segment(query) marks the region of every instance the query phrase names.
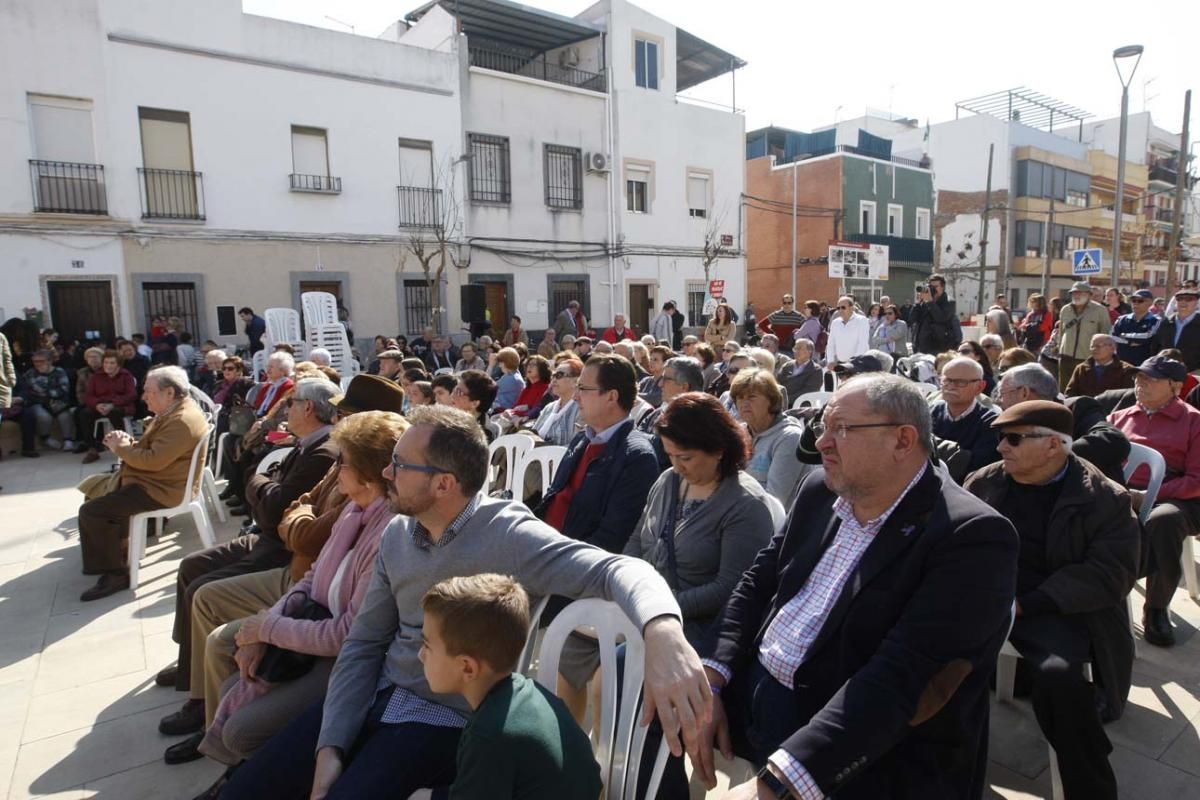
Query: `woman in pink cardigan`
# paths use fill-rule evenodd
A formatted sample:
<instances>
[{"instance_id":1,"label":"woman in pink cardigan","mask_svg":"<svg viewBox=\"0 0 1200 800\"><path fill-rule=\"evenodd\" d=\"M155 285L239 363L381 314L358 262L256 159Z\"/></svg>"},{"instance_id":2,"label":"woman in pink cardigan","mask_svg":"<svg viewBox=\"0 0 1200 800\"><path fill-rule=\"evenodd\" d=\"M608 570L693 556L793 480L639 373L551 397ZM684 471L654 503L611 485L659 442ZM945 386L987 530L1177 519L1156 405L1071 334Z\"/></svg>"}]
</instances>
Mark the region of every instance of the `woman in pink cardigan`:
<instances>
[{"instance_id":1,"label":"woman in pink cardigan","mask_svg":"<svg viewBox=\"0 0 1200 800\"><path fill-rule=\"evenodd\" d=\"M409 424L400 416L389 412L361 412L342 420L331 433L340 450L338 484L342 493L350 500L335 523L330 538L305 576L268 611L230 624L239 626L235 640L238 647L234 655L206 652L206 670L224 670L229 676L211 725L196 744L198 751L232 766L245 759L296 716L323 698L331 669L368 587L382 534L396 514L389 508L383 471L388 466L395 443ZM318 657L314 666L305 675L285 683L270 683L255 674L268 645ZM329 611L331 618L318 620L291 618L309 597Z\"/></svg>"}]
</instances>

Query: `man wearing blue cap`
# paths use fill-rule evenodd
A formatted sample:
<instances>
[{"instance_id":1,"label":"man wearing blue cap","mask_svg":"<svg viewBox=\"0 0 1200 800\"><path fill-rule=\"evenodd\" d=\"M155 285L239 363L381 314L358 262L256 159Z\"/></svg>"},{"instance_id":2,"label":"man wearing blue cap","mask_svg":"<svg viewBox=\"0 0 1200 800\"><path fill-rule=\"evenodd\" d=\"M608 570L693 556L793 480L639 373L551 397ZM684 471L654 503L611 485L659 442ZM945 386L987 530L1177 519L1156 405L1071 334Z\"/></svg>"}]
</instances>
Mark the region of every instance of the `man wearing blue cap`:
<instances>
[{"instance_id":1,"label":"man wearing blue cap","mask_svg":"<svg viewBox=\"0 0 1200 800\"><path fill-rule=\"evenodd\" d=\"M1136 404L1109 415L1110 422L1133 442L1159 451L1166 463L1166 476L1158 492L1153 509L1144 526L1141 571L1146 577L1146 594L1143 622L1146 642L1167 648L1175 643L1168 608L1182 574L1181 555L1183 538L1200 530L1200 411L1180 400L1179 392L1188 373L1185 365L1176 360L1157 355L1140 364L1135 381ZM1135 508L1141 509L1149 476L1147 467L1140 467L1127 482Z\"/></svg>"},{"instance_id":2,"label":"man wearing blue cap","mask_svg":"<svg viewBox=\"0 0 1200 800\"><path fill-rule=\"evenodd\" d=\"M1130 299L1132 313L1120 316L1113 325L1111 334L1117 343L1117 357L1122 361L1132 364L1140 364L1155 353L1154 340L1163 319L1151 313L1154 300L1154 293L1144 288L1133 293Z\"/></svg>"},{"instance_id":3,"label":"man wearing blue cap","mask_svg":"<svg viewBox=\"0 0 1200 800\"><path fill-rule=\"evenodd\" d=\"M1183 361L1188 371L1193 372L1200 370L1200 320L1196 314L1200 300L1200 289L1185 287L1175 293L1174 301L1176 305L1176 313L1166 315L1155 337L1155 352L1170 348L1179 349L1183 355Z\"/></svg>"}]
</instances>

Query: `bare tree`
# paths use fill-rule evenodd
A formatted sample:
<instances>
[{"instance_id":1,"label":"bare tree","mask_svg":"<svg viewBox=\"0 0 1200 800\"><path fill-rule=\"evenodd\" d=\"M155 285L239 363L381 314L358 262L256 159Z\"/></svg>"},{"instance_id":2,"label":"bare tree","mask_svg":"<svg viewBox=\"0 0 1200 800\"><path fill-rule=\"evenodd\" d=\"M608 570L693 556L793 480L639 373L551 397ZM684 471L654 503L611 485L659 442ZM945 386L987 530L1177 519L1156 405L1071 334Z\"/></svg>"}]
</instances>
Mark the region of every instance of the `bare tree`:
<instances>
[{"instance_id":1,"label":"bare tree","mask_svg":"<svg viewBox=\"0 0 1200 800\"><path fill-rule=\"evenodd\" d=\"M447 264L460 265L460 245L462 241L462 210L457 193L456 166L463 159L447 158L432 169L428 187L400 187L401 192L409 190L410 200L407 209L403 201L401 225L411 228L402 247L399 264L402 273L409 253L413 255L419 266L429 297L431 317L430 322L435 331L441 332L446 309L441 294L441 288Z\"/></svg>"},{"instance_id":2,"label":"bare tree","mask_svg":"<svg viewBox=\"0 0 1200 800\"><path fill-rule=\"evenodd\" d=\"M720 229L727 215L727 204L718 212L711 215L706 225L703 244L702 259L706 291L710 283L713 266L717 260L731 252L732 248L722 243L722 236Z\"/></svg>"}]
</instances>

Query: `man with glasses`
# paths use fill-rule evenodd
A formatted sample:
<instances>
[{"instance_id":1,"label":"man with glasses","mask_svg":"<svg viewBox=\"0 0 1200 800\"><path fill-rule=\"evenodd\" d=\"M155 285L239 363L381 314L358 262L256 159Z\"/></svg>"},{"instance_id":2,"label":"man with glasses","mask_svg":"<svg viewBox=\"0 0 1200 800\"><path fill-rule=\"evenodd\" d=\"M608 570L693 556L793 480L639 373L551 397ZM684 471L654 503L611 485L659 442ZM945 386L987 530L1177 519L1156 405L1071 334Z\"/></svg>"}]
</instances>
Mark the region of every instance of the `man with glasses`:
<instances>
[{"instance_id":1,"label":"man with glasses","mask_svg":"<svg viewBox=\"0 0 1200 800\"><path fill-rule=\"evenodd\" d=\"M1194 324L1196 320L1197 304L1200 299L1200 290L1193 288L1182 288L1175 295L1176 310L1174 314L1168 314L1156 333L1154 351L1171 348L1179 349L1183 355L1183 361L1189 373L1197 373L1200 369L1200 324Z\"/></svg>"},{"instance_id":2,"label":"man with glasses","mask_svg":"<svg viewBox=\"0 0 1200 800\"><path fill-rule=\"evenodd\" d=\"M637 423L636 429L650 437L658 460L660 472L670 468L671 464L656 430L655 425L666 407L679 395L688 392L698 392L703 390L703 368L697 359L684 356L671 358L667 361L662 373L661 386L661 405L643 416Z\"/></svg>"},{"instance_id":3,"label":"man with glasses","mask_svg":"<svg viewBox=\"0 0 1200 800\"><path fill-rule=\"evenodd\" d=\"M420 788L444 787L454 782L457 745L471 708L461 697L431 692L421 666L422 595L440 580L502 569L535 596L556 592L571 598L597 597L616 602L642 633L645 643L645 693L648 713L661 719L671 749L678 755L681 732L689 750L698 749L698 727L710 709L710 696L698 659L682 635L679 607L666 583L647 562L612 555L557 534L519 503L479 496L487 475L487 444L470 416L454 409L423 407L413 410L408 428L394 447L391 466L385 471L392 510L400 514L382 537L375 574L334 667L325 700L295 720L232 774L221 795L224 800L271 797L405 798ZM598 392L595 366L589 362L580 388ZM616 356L600 355L592 360L603 364ZM621 396L632 397L632 378Z\"/></svg>"},{"instance_id":4,"label":"man with glasses","mask_svg":"<svg viewBox=\"0 0 1200 800\"><path fill-rule=\"evenodd\" d=\"M843 296L838 301L835 312L831 319L828 334L828 340L825 359L827 368L832 370L841 362L849 362L853 357L865 354L870 347L870 324L866 317L856 312L853 297Z\"/></svg>"},{"instance_id":5,"label":"man with glasses","mask_svg":"<svg viewBox=\"0 0 1200 800\"><path fill-rule=\"evenodd\" d=\"M823 467L803 481L785 528L756 558L720 614L701 653L715 694L713 724L692 756L696 771L710 788L716 783L712 760L713 734L724 755L738 754L760 769L756 783L734 791L736 797L886 797L923 795L936 774L939 796L981 797L986 773L990 675L1010 624L1019 542L1011 524L930 464L932 437L926 400L911 382L894 375L867 374L841 385L824 409L817 443Z\"/></svg>"},{"instance_id":6,"label":"man with glasses","mask_svg":"<svg viewBox=\"0 0 1200 800\"><path fill-rule=\"evenodd\" d=\"M815 359L815 345L813 341L803 337L795 340L793 347L794 361L789 362L779 373L780 383L790 403L802 395L821 390L823 377L821 368Z\"/></svg>"},{"instance_id":7,"label":"man with glasses","mask_svg":"<svg viewBox=\"0 0 1200 800\"><path fill-rule=\"evenodd\" d=\"M969 476L965 488L1011 520L1020 537L1014 624L1009 638L1032 679L1032 700L1037 720L1057 759L1066 798L1117 799L1117 784L1107 756L1113 750L1103 728L1102 716L1110 720L1120 717L1129 691L1134 656L1125 599L1137 578L1140 531L1126 491L1106 479L1094 466L1070 453L1074 421L1068 409L1057 403L1037 399L1009 407L993 423L1001 434L1001 460ZM1092 664L1094 680L1085 679L1086 664Z\"/></svg>"},{"instance_id":8,"label":"man with glasses","mask_svg":"<svg viewBox=\"0 0 1200 800\"><path fill-rule=\"evenodd\" d=\"M1136 367L1116 358L1117 347L1114 337L1108 334L1097 334L1092 337L1090 348L1091 356L1084 362L1077 366L1064 392L1067 397L1084 396L1094 397L1104 391L1132 388L1137 371Z\"/></svg>"},{"instance_id":9,"label":"man with glasses","mask_svg":"<svg viewBox=\"0 0 1200 800\"><path fill-rule=\"evenodd\" d=\"M1002 338L996 334L985 334L980 338L979 343L990 363L993 373L999 371L999 360L1004 348L1004 343Z\"/></svg>"},{"instance_id":10,"label":"man with glasses","mask_svg":"<svg viewBox=\"0 0 1200 800\"><path fill-rule=\"evenodd\" d=\"M245 489L247 509L236 509L235 513L248 510L258 527L258 533L249 533L248 528L229 542L188 555L180 564L177 573L175 620L172 635L179 648L178 664L162 669L155 678L159 686L174 686L177 691L188 691L192 686L192 607L195 594L205 584L224 578L286 567L293 557L278 534L278 526L287 507L321 480L338 456L338 449L329 436L337 412L331 401L340 393L340 388L326 378L307 378L298 382L293 391L287 414L288 432L297 439L294 449L276 466L264 474L256 474L247 481ZM159 731L168 735L192 734L202 729L204 718L203 691L191 698L181 709L160 721Z\"/></svg>"},{"instance_id":11,"label":"man with glasses","mask_svg":"<svg viewBox=\"0 0 1200 800\"><path fill-rule=\"evenodd\" d=\"M1124 362L1135 365L1155 354L1154 341L1163 319L1151 313L1154 294L1144 288L1133 293L1130 297L1132 313L1121 316L1114 322L1111 333L1117 345L1117 357Z\"/></svg>"},{"instance_id":12,"label":"man with glasses","mask_svg":"<svg viewBox=\"0 0 1200 800\"><path fill-rule=\"evenodd\" d=\"M971 357L955 357L942 368L941 379L942 399L931 407L933 433L940 438L955 442L961 448L970 452L968 471L973 471L997 460L997 436L991 425L996 418L996 411L979 403L978 398L985 385L982 366Z\"/></svg>"},{"instance_id":13,"label":"man with glasses","mask_svg":"<svg viewBox=\"0 0 1200 800\"><path fill-rule=\"evenodd\" d=\"M790 294L784 294L781 301L781 307L758 321L757 328L761 334L772 334L776 336L781 347L791 343L794 331L803 325L806 320L806 316L795 308L794 297Z\"/></svg>"}]
</instances>

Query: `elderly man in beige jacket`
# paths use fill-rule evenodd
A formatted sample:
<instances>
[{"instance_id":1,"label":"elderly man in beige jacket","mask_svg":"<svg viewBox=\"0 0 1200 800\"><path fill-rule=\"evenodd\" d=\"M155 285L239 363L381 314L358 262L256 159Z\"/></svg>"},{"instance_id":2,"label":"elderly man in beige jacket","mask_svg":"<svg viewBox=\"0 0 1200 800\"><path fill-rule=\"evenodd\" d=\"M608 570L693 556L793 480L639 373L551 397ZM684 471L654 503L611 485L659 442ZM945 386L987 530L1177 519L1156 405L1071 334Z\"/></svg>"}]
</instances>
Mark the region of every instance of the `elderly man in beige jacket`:
<instances>
[{"instance_id":1,"label":"elderly man in beige jacket","mask_svg":"<svg viewBox=\"0 0 1200 800\"><path fill-rule=\"evenodd\" d=\"M179 367L168 366L152 369L146 376L143 399L154 418L147 426L142 437L136 441L125 431L115 430L104 439L104 445L120 458L119 487L109 494L86 501L79 509L79 525L84 575L100 575L96 584L81 595L81 601L86 602L111 595L130 586L126 544L130 518L137 513L176 505L195 488L186 486L193 451L208 431L208 421L189 395L189 383L185 372Z\"/></svg>"}]
</instances>

